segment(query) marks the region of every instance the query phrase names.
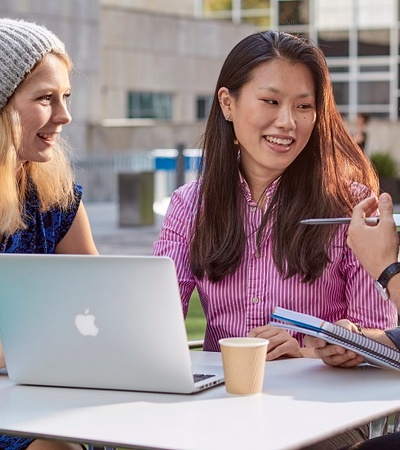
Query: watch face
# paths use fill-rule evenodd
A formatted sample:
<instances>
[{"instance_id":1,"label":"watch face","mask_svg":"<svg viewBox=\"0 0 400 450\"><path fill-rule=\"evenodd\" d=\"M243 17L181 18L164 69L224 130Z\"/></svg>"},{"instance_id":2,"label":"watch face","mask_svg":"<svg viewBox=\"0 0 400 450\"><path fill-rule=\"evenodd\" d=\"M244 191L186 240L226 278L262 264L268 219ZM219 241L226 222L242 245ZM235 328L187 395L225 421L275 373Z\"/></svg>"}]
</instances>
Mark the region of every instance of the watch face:
<instances>
[{"instance_id":1,"label":"watch face","mask_svg":"<svg viewBox=\"0 0 400 450\"><path fill-rule=\"evenodd\" d=\"M388 293L386 288L381 285L378 281L375 281L374 283L377 290L380 295L384 300L388 300L389 298Z\"/></svg>"}]
</instances>

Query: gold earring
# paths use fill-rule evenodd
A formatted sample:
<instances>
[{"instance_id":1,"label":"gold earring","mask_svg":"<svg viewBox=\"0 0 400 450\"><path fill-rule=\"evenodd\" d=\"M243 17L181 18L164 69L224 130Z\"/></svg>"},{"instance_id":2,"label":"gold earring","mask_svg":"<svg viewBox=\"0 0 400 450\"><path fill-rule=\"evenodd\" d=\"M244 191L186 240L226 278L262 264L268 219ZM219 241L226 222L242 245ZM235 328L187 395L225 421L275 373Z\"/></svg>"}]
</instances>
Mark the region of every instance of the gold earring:
<instances>
[{"instance_id":1,"label":"gold earring","mask_svg":"<svg viewBox=\"0 0 400 450\"><path fill-rule=\"evenodd\" d=\"M238 139L235 138L233 142L234 142L234 145L239 145L239 143Z\"/></svg>"},{"instance_id":2,"label":"gold earring","mask_svg":"<svg viewBox=\"0 0 400 450\"><path fill-rule=\"evenodd\" d=\"M226 121L231 122L232 121L232 117L230 114L225 117Z\"/></svg>"}]
</instances>

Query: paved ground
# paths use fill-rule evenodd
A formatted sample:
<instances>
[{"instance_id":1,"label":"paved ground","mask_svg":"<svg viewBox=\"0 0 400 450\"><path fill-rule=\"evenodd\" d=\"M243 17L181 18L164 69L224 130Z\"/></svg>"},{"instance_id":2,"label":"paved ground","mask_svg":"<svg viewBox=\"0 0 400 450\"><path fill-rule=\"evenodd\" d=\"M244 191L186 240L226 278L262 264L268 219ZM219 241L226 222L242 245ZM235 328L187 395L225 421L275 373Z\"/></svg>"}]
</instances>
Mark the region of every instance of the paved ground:
<instances>
[{"instance_id":1,"label":"paved ground","mask_svg":"<svg viewBox=\"0 0 400 450\"><path fill-rule=\"evenodd\" d=\"M155 214L155 225L149 226L119 227L118 223L119 219L118 203L92 203L85 203L85 207L87 211L96 245L100 254L114 254L151 255L153 242L157 239L162 221L162 216Z\"/></svg>"}]
</instances>

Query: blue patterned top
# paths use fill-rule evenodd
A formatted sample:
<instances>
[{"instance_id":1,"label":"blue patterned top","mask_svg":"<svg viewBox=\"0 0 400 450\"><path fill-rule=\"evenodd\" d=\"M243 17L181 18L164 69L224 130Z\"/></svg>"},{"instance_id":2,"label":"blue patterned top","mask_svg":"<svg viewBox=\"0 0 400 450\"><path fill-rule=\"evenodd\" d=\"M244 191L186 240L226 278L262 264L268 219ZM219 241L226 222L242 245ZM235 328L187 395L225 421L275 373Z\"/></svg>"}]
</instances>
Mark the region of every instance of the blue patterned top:
<instances>
[{"instance_id":1,"label":"blue patterned top","mask_svg":"<svg viewBox=\"0 0 400 450\"><path fill-rule=\"evenodd\" d=\"M25 222L28 227L24 230L19 230L14 234L5 238L0 246L0 253L54 253L56 247L69 230L76 215L82 196L82 190L81 186L74 184L75 197L75 201L71 206L68 211L61 211L55 208L45 212L40 212L40 205L36 190L30 186L29 192L25 203L24 214ZM33 439L0 435L0 449L15 450L21 450L26 449Z\"/></svg>"},{"instance_id":2,"label":"blue patterned top","mask_svg":"<svg viewBox=\"0 0 400 450\"><path fill-rule=\"evenodd\" d=\"M74 184L75 196L75 201L71 206L68 211L61 211L58 209L51 209L45 212L41 212L39 200L35 189L30 189L25 203L24 214L24 219L27 226L26 230L19 230L11 236L7 236L0 245L0 253L38 253L42 254L54 253L55 249L57 245L67 233L76 215L82 196L82 190L81 186Z\"/></svg>"}]
</instances>

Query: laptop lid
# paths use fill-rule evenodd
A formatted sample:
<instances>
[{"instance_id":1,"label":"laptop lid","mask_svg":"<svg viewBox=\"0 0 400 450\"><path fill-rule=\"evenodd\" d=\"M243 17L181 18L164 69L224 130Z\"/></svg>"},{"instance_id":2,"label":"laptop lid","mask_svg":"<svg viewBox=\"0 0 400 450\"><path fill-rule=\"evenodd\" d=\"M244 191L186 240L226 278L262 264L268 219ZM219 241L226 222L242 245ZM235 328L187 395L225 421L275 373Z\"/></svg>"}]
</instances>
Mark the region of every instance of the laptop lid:
<instances>
[{"instance_id":1,"label":"laptop lid","mask_svg":"<svg viewBox=\"0 0 400 450\"><path fill-rule=\"evenodd\" d=\"M174 262L168 257L138 256L44 255L20 254L0 254L0 334L10 379L17 383L56 386L184 393L191 393L223 382L222 371L195 386L192 367ZM202 373L214 374L218 368L200 368Z\"/></svg>"}]
</instances>

